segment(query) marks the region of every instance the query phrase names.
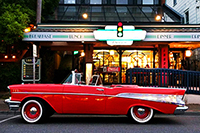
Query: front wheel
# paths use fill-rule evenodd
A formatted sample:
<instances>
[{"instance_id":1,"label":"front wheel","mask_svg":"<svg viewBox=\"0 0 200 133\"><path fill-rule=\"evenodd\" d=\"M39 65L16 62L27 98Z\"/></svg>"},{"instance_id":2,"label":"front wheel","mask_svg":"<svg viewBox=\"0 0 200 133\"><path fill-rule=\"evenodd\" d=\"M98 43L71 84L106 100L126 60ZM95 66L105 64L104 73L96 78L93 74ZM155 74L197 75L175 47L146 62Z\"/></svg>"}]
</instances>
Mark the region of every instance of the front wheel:
<instances>
[{"instance_id":1,"label":"front wheel","mask_svg":"<svg viewBox=\"0 0 200 133\"><path fill-rule=\"evenodd\" d=\"M39 101L35 100L29 100L25 102L22 106L21 111L21 115L24 120L29 123L35 123L41 121L44 116L43 113L44 115L44 108L43 104Z\"/></svg>"},{"instance_id":2,"label":"front wheel","mask_svg":"<svg viewBox=\"0 0 200 133\"><path fill-rule=\"evenodd\" d=\"M131 108L130 111L130 112L132 119L139 123L145 123L150 121L153 117L154 112L153 109L146 107L139 106L135 106Z\"/></svg>"}]
</instances>

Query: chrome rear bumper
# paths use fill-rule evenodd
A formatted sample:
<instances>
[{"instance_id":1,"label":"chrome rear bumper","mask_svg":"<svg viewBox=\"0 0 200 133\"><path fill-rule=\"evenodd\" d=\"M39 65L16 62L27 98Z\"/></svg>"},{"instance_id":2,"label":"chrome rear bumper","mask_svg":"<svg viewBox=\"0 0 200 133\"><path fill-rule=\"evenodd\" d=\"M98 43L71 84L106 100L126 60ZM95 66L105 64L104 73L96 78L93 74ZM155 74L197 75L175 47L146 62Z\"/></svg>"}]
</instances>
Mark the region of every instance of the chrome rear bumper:
<instances>
[{"instance_id":1,"label":"chrome rear bumper","mask_svg":"<svg viewBox=\"0 0 200 133\"><path fill-rule=\"evenodd\" d=\"M174 110L174 114L182 114L189 109L188 108L187 106L182 106L184 107L177 107L175 111Z\"/></svg>"},{"instance_id":2,"label":"chrome rear bumper","mask_svg":"<svg viewBox=\"0 0 200 133\"><path fill-rule=\"evenodd\" d=\"M4 103L6 103L8 105L9 109L15 111L19 109L21 102L17 101L12 101L9 99L5 99Z\"/></svg>"}]
</instances>

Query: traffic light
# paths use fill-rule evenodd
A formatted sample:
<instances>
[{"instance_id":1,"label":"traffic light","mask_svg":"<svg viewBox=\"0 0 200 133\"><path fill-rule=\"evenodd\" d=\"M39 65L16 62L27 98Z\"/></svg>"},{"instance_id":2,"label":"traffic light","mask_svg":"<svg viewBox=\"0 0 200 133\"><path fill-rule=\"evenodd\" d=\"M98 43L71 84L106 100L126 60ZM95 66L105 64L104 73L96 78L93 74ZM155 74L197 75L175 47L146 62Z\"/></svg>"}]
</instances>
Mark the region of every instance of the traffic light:
<instances>
[{"instance_id":1,"label":"traffic light","mask_svg":"<svg viewBox=\"0 0 200 133\"><path fill-rule=\"evenodd\" d=\"M122 22L119 22L117 25L117 37L123 37L123 26Z\"/></svg>"}]
</instances>

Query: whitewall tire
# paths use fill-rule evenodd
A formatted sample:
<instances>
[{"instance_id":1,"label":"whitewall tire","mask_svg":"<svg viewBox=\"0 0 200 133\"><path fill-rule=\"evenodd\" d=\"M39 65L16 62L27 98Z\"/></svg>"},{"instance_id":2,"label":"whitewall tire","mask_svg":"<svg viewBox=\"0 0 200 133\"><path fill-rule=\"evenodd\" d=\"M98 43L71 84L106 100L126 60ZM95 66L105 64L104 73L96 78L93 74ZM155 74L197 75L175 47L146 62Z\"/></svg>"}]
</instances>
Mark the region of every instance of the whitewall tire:
<instances>
[{"instance_id":1,"label":"whitewall tire","mask_svg":"<svg viewBox=\"0 0 200 133\"><path fill-rule=\"evenodd\" d=\"M154 112L153 109L147 107L137 106L133 106L135 107L131 107L130 112L132 119L139 123L145 123L150 121L153 117Z\"/></svg>"},{"instance_id":2,"label":"whitewall tire","mask_svg":"<svg viewBox=\"0 0 200 133\"><path fill-rule=\"evenodd\" d=\"M25 102L22 106L21 111L21 115L24 120L29 123L35 123L40 121L43 117L44 111L44 107L41 102L40 102L36 100L29 100Z\"/></svg>"}]
</instances>

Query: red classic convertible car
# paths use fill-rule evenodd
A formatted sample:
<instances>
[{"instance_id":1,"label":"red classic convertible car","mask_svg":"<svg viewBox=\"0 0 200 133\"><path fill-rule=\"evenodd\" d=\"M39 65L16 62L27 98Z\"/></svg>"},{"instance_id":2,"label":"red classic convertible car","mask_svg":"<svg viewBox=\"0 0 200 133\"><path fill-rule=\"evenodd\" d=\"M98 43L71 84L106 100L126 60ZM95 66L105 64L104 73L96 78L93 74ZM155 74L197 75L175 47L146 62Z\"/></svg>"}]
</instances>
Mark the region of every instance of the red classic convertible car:
<instances>
[{"instance_id":1,"label":"red classic convertible car","mask_svg":"<svg viewBox=\"0 0 200 133\"><path fill-rule=\"evenodd\" d=\"M176 114L181 113L187 110L188 108L183 100L184 95L186 90L185 89L149 87L140 87L136 85L119 85L103 86L97 84L101 84L101 79L98 75L94 75L89 85L80 84L81 78L81 74L73 72L72 70L72 74L65 80L63 84L32 84L10 85L8 88L10 89L11 97L5 100L11 110L17 110L20 108L21 115L24 120L29 123L35 123L41 121L50 116L55 112L59 114L97 114L120 115L126 115L128 116L137 122L141 123L145 123L149 121L153 118L155 112L160 112L166 114Z\"/></svg>"}]
</instances>

